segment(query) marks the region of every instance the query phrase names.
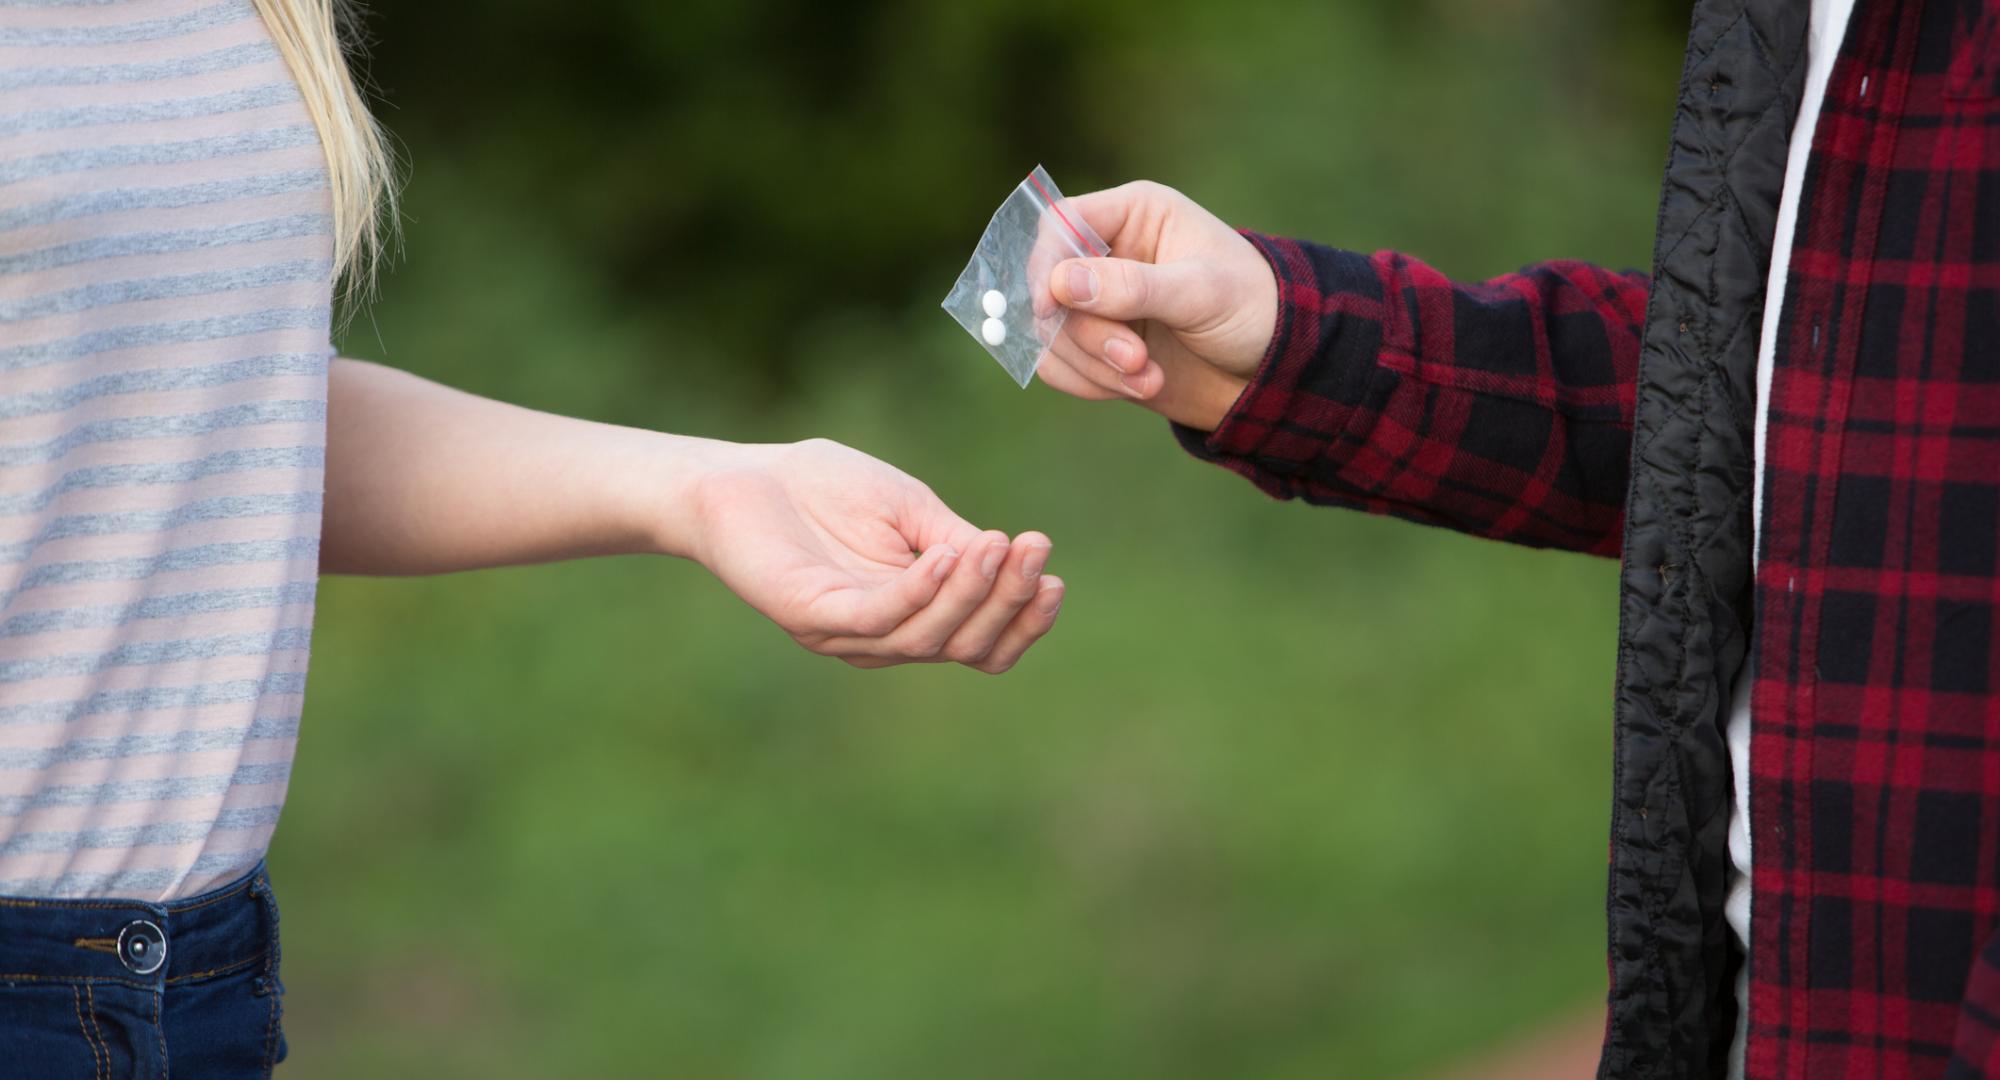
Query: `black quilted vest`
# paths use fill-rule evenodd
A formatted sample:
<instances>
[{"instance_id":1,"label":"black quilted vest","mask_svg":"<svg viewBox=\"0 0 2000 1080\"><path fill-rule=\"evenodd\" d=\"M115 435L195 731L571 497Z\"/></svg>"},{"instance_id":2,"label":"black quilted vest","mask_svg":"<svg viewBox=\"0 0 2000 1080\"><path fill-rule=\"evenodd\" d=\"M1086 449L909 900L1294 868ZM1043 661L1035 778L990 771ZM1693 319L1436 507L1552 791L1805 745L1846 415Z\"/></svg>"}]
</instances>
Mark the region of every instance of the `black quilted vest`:
<instances>
[{"instance_id":1,"label":"black quilted vest","mask_svg":"<svg viewBox=\"0 0 2000 1080\"><path fill-rule=\"evenodd\" d=\"M1608 918L1612 982L1601 1078L1636 1080L1722 1077L1735 1020L1733 965L1724 917L1730 766L1723 736L1733 683L1744 664L1751 604L1751 510L1756 365L1771 246L1790 136L1802 91L1808 0L1702 0L1696 3L1663 187L1639 383L1623 553Z\"/></svg>"}]
</instances>

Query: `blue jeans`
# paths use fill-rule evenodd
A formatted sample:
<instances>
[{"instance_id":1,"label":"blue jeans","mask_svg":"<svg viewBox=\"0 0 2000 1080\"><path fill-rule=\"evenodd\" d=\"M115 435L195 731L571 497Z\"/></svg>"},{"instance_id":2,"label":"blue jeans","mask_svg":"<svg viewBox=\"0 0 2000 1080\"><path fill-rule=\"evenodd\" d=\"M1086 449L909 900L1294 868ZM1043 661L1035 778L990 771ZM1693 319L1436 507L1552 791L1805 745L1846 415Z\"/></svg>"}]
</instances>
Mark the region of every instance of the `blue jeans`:
<instances>
[{"instance_id":1,"label":"blue jeans","mask_svg":"<svg viewBox=\"0 0 2000 1080\"><path fill-rule=\"evenodd\" d=\"M262 863L247 876L207 894L163 904L134 901L0 898L0 1073L44 1080L100 1080L267 1077L286 1052L280 1025L282 988L279 977L278 913Z\"/></svg>"}]
</instances>

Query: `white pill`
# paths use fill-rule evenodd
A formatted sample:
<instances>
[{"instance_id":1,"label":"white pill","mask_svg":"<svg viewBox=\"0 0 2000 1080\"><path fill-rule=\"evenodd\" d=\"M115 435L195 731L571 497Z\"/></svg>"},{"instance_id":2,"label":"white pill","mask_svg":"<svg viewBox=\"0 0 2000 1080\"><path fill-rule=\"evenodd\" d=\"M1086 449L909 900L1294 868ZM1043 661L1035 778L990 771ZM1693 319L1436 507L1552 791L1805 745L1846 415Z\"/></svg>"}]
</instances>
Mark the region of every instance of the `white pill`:
<instances>
[{"instance_id":1,"label":"white pill","mask_svg":"<svg viewBox=\"0 0 2000 1080\"><path fill-rule=\"evenodd\" d=\"M990 317L983 322L981 330L982 336L987 345L999 346L1006 340L1007 330L1005 323L999 317Z\"/></svg>"},{"instance_id":2,"label":"white pill","mask_svg":"<svg viewBox=\"0 0 2000 1080\"><path fill-rule=\"evenodd\" d=\"M1004 294L997 290L989 290L982 296L982 305L986 315L994 318L998 318L1004 315L1007 309L1007 300Z\"/></svg>"}]
</instances>

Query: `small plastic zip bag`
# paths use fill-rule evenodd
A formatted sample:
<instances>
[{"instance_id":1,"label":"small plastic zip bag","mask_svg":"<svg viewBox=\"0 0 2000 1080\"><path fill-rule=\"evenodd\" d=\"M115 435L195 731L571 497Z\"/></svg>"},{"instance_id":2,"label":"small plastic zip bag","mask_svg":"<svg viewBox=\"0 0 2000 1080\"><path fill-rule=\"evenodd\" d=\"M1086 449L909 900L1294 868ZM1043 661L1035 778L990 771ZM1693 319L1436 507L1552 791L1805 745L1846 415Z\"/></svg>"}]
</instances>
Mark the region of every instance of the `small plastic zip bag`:
<instances>
[{"instance_id":1,"label":"small plastic zip bag","mask_svg":"<svg viewBox=\"0 0 2000 1080\"><path fill-rule=\"evenodd\" d=\"M1048 286L1052 269L1067 258L1107 256L1109 247L1067 203L1045 169L1038 165L1014 190L993 215L970 260L941 306L1024 388L1031 382L1044 354L1062 330L1068 311L1055 302Z\"/></svg>"}]
</instances>

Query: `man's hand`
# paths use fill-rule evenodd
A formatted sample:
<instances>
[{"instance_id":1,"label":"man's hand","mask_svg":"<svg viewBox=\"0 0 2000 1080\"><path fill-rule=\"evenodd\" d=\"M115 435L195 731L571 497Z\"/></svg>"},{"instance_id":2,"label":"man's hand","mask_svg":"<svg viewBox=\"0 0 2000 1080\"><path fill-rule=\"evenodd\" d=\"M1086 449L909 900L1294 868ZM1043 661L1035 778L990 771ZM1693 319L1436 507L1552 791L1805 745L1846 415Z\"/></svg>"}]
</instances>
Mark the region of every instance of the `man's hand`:
<instances>
[{"instance_id":1,"label":"man's hand","mask_svg":"<svg viewBox=\"0 0 2000 1080\"><path fill-rule=\"evenodd\" d=\"M1278 287L1269 266L1248 240L1178 191L1142 180L1067 200L1110 245L1115 258L1067 260L1054 266L1048 286L1055 302L1072 310L1069 319L1038 370L1042 380L1054 388L1091 401L1129 397L1174 420L1207 431L1219 425L1254 373L1274 336Z\"/></svg>"},{"instance_id":2,"label":"man's hand","mask_svg":"<svg viewBox=\"0 0 2000 1080\"><path fill-rule=\"evenodd\" d=\"M1011 541L1004 533L981 531L953 513L923 484L874 458L824 439L788 445L731 447L692 487L695 541L689 552L750 605L774 621L809 650L867 668L910 662L955 662L989 673L1005 672L1052 626L1065 592L1061 580L1041 573L1052 547L1045 536L1029 531Z\"/></svg>"}]
</instances>

